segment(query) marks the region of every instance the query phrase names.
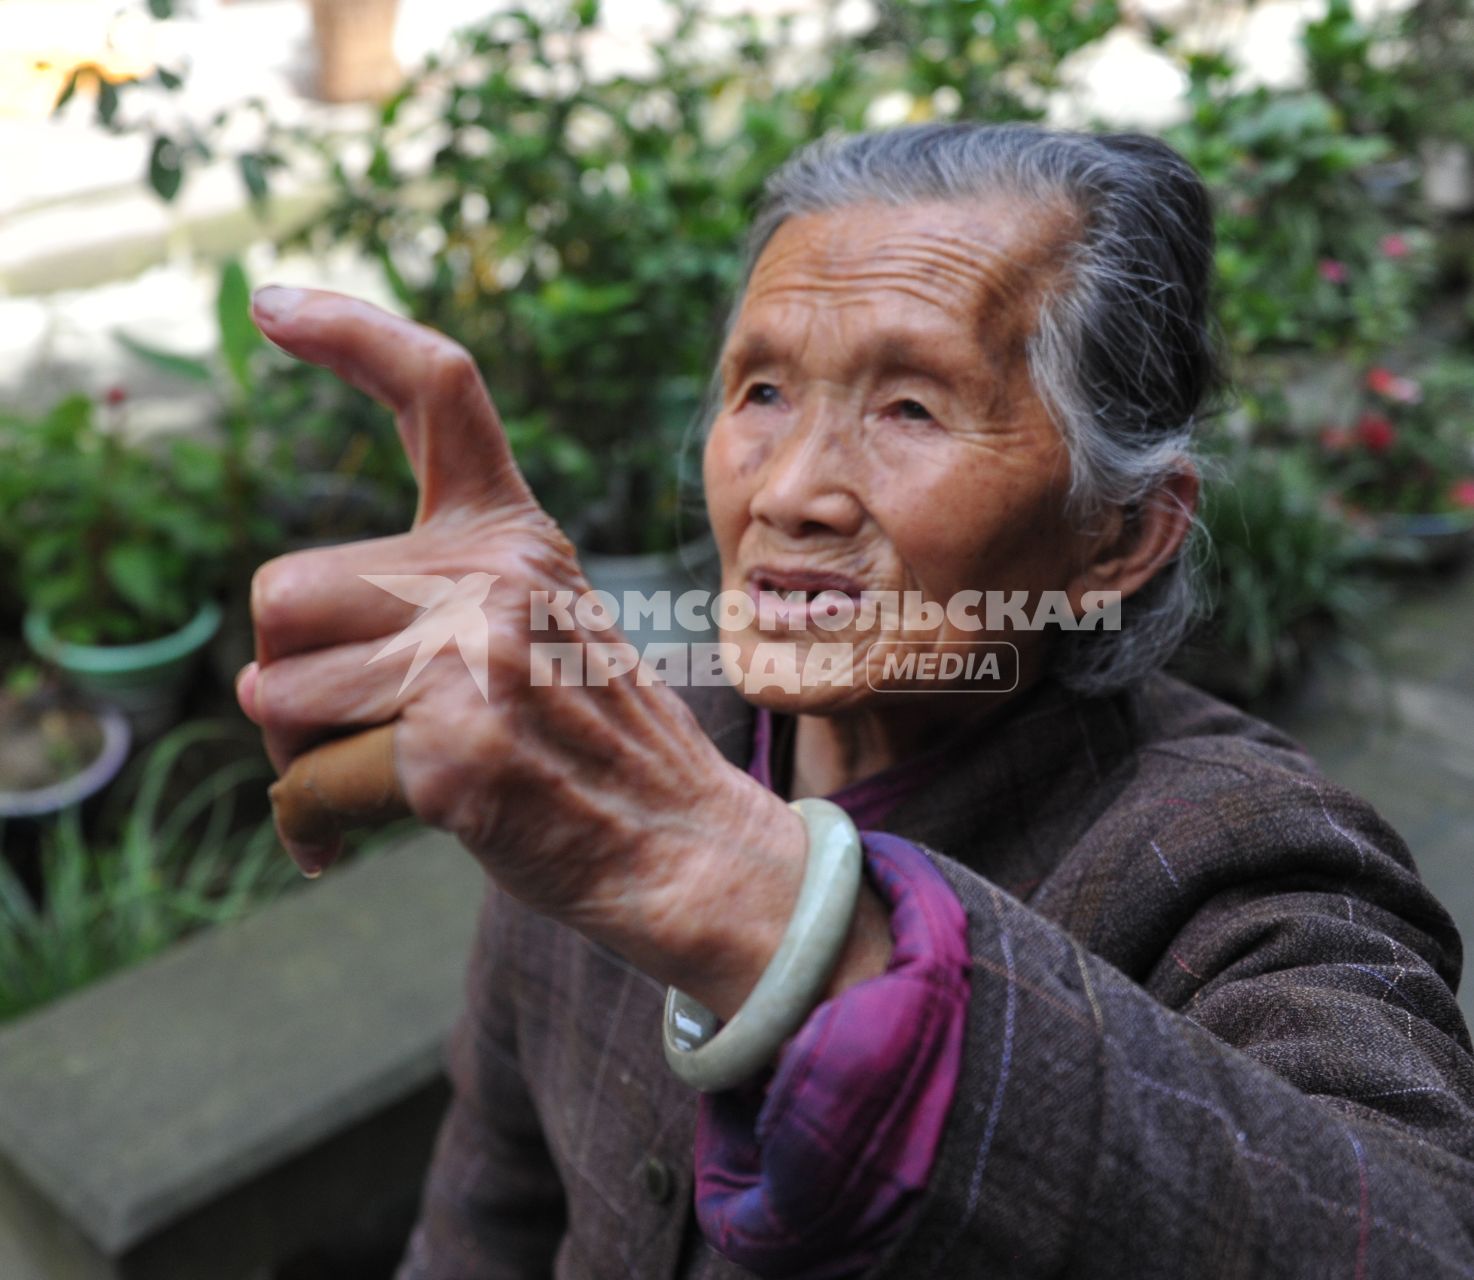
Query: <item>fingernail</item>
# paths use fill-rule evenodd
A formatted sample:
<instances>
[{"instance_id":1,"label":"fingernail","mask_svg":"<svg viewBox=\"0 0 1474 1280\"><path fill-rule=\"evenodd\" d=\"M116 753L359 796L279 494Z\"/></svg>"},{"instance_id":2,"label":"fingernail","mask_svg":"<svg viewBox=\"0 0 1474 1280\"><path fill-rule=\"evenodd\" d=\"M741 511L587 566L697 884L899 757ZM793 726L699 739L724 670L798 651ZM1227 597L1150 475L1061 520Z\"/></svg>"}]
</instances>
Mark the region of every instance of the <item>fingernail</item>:
<instances>
[{"instance_id":1,"label":"fingernail","mask_svg":"<svg viewBox=\"0 0 1474 1280\"><path fill-rule=\"evenodd\" d=\"M292 852L292 857L304 878L315 880L321 876L328 862L328 851L311 848L296 847Z\"/></svg>"},{"instance_id":2,"label":"fingernail","mask_svg":"<svg viewBox=\"0 0 1474 1280\"><path fill-rule=\"evenodd\" d=\"M256 315L270 322L278 322L287 318L295 311L305 297L305 291L298 288L269 285L256 290L252 298L252 306Z\"/></svg>"},{"instance_id":3,"label":"fingernail","mask_svg":"<svg viewBox=\"0 0 1474 1280\"><path fill-rule=\"evenodd\" d=\"M258 663L252 662L243 667L236 679L236 691L238 702L246 716L254 722L256 718L255 703L255 693L259 676Z\"/></svg>"},{"instance_id":4,"label":"fingernail","mask_svg":"<svg viewBox=\"0 0 1474 1280\"><path fill-rule=\"evenodd\" d=\"M292 842L288 851L304 878L314 880L320 877L325 869L336 859L338 848L336 844L316 845L306 845Z\"/></svg>"}]
</instances>

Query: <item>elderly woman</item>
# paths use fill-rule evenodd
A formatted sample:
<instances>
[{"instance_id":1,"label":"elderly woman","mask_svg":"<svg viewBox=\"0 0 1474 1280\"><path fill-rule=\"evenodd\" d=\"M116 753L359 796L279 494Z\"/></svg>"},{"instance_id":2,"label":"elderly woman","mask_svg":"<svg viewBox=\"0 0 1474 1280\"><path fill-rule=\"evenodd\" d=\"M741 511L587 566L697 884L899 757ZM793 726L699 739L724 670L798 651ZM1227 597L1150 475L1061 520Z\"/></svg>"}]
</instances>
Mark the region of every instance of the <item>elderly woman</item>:
<instances>
[{"instance_id":1,"label":"elderly woman","mask_svg":"<svg viewBox=\"0 0 1474 1280\"><path fill-rule=\"evenodd\" d=\"M783 596L782 608L722 609L727 684L669 688L638 669L574 682L530 657L539 642L609 642L586 611L552 637L532 601L587 589L571 547L523 484L473 364L447 339L340 297L269 288L255 300L260 327L283 348L328 366L393 407L422 488L417 526L401 538L299 554L265 566L254 587L259 652L238 690L280 768L299 770L322 740L377 725L407 806L457 836L488 872L489 888L452 1061L454 1092L401 1278L837 1276L1474 1276L1474 1057L1453 996L1461 942L1395 833L1277 731L1159 673L1190 607L1194 423L1214 390L1210 204L1196 175L1168 147L1147 138L941 124L830 141L804 150L772 179L723 351L703 474L727 592ZM390 671L370 664L416 615L359 575L468 582L455 607L487 633ZM310 872L336 856L331 827L290 822L291 853ZM1007 670L961 669L895 661L978 649L1007 657ZM345 779L323 769L310 798L330 810ZM866 609L887 594L916 607Z\"/></svg>"}]
</instances>

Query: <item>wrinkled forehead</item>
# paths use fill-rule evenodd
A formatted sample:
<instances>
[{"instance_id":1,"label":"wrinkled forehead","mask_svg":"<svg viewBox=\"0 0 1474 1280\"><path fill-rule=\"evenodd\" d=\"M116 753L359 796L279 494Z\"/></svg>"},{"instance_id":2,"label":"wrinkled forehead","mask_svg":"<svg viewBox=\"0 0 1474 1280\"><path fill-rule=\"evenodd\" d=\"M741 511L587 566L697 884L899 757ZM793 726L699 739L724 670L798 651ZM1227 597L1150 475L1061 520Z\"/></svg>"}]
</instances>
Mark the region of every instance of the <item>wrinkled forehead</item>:
<instances>
[{"instance_id":1,"label":"wrinkled forehead","mask_svg":"<svg viewBox=\"0 0 1474 1280\"><path fill-rule=\"evenodd\" d=\"M1032 332L1040 298L1058 277L1076 224L1067 211L1020 199L996 197L965 202L942 202L897 206L875 203L792 217L779 226L754 265L739 317L784 307L870 309L880 318L901 310L914 319L981 339L991 348L1002 342L1011 347Z\"/></svg>"}]
</instances>

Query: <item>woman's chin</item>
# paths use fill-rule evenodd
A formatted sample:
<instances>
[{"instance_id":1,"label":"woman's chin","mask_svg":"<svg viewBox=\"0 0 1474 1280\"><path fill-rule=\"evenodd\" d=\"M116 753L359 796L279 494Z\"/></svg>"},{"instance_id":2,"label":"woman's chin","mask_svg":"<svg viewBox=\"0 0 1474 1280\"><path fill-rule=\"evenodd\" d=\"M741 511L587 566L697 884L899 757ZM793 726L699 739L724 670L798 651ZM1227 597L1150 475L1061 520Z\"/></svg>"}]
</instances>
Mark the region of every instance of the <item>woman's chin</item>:
<instances>
[{"instance_id":1,"label":"woman's chin","mask_svg":"<svg viewBox=\"0 0 1474 1280\"><path fill-rule=\"evenodd\" d=\"M856 643L850 638L796 636L791 632L777 638L753 630L721 633L724 646L730 645L724 667L729 680L751 704L777 712L796 714L832 714L873 698L875 691L867 680L867 643Z\"/></svg>"}]
</instances>

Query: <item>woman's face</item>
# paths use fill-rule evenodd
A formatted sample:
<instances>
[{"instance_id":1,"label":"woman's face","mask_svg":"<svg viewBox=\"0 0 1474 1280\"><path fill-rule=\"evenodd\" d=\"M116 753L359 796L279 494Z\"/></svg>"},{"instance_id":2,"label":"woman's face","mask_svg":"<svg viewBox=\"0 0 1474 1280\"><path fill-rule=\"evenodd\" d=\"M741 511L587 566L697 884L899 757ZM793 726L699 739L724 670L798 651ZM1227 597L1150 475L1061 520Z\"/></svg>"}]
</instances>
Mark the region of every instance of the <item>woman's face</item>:
<instances>
[{"instance_id":1,"label":"woman's face","mask_svg":"<svg viewBox=\"0 0 1474 1280\"><path fill-rule=\"evenodd\" d=\"M1062 220L1031 206L1001 201L968 205L864 206L786 221L761 255L720 364L722 399L703 456L707 502L722 561L724 592L807 593L808 603L723 629L722 640L736 644L744 687L752 701L791 711L832 712L908 690L937 690L884 663L885 654L968 653L979 642L1006 639L1016 647L1021 688L1037 676L1042 656L1041 633L929 626L925 617L858 618L837 631L820 624L848 614L839 596L911 592L943 606L961 592L1027 592L1029 618L1042 592L1069 588L1083 567L1086 547L1062 514L1070 474L1066 448L1029 382L1024 354L1041 291L1058 272ZM846 652L852 665L848 678L831 661ZM791 662L786 682L770 675ZM986 624L984 605L972 614Z\"/></svg>"}]
</instances>

